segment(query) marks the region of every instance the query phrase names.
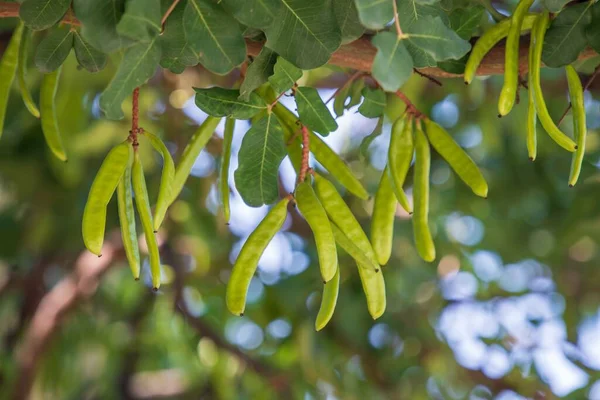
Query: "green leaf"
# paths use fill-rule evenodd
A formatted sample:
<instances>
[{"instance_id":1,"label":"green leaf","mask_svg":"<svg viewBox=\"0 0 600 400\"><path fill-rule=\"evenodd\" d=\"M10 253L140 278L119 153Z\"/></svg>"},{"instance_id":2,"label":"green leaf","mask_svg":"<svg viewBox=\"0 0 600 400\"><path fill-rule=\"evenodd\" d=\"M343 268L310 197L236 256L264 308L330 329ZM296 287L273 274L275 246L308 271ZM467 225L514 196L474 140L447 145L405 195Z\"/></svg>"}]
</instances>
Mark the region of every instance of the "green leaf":
<instances>
[{"instance_id":1,"label":"green leaf","mask_svg":"<svg viewBox=\"0 0 600 400\"><path fill-rule=\"evenodd\" d=\"M183 18L186 7L186 2L180 2L172 12L166 22L163 34L159 37L159 41L162 51L162 56L160 64L163 68L168 68L171 72L179 74L183 72L186 67L198 65L199 61L197 53L192 48L189 38L186 36L183 23Z\"/></svg>"},{"instance_id":2,"label":"green leaf","mask_svg":"<svg viewBox=\"0 0 600 400\"><path fill-rule=\"evenodd\" d=\"M35 64L40 71L47 73L57 70L63 63L69 54L73 45L73 33L68 26L52 28L49 33L40 43L37 48L35 58Z\"/></svg>"},{"instance_id":3,"label":"green leaf","mask_svg":"<svg viewBox=\"0 0 600 400\"><path fill-rule=\"evenodd\" d=\"M565 5L570 1L568 0L542 0L542 2L544 6L549 12L556 13L560 12L564 6Z\"/></svg>"},{"instance_id":4,"label":"green leaf","mask_svg":"<svg viewBox=\"0 0 600 400\"><path fill-rule=\"evenodd\" d=\"M342 43L349 43L359 38L363 34L365 30L359 19L357 8L354 0L333 0L333 6L336 19L341 31L341 35Z\"/></svg>"},{"instance_id":5,"label":"green leaf","mask_svg":"<svg viewBox=\"0 0 600 400\"><path fill-rule=\"evenodd\" d=\"M403 41L404 44L407 50L410 54L413 60L413 68L420 68L433 67L437 66L437 62L432 55L408 41Z\"/></svg>"},{"instance_id":6,"label":"green leaf","mask_svg":"<svg viewBox=\"0 0 600 400\"><path fill-rule=\"evenodd\" d=\"M112 80L100 97L100 106L108 119L123 119L122 102L132 93L135 88L140 86L149 80L155 72L160 60L161 54L161 49L157 44L157 40L155 39L149 42L141 42L127 49L116 73Z\"/></svg>"},{"instance_id":7,"label":"green leaf","mask_svg":"<svg viewBox=\"0 0 600 400\"><path fill-rule=\"evenodd\" d=\"M384 28L393 18L393 5L391 0L355 0L360 20L364 26L370 29L379 30Z\"/></svg>"},{"instance_id":8,"label":"green leaf","mask_svg":"<svg viewBox=\"0 0 600 400\"><path fill-rule=\"evenodd\" d=\"M94 47L105 53L109 53L130 45L132 41L120 36L117 31L117 25L125 9L125 0L73 0L73 8L76 16L82 24L82 28L81 33L84 39Z\"/></svg>"},{"instance_id":9,"label":"green leaf","mask_svg":"<svg viewBox=\"0 0 600 400\"><path fill-rule=\"evenodd\" d=\"M458 59L468 53L471 47L470 43L458 36L456 32L444 25L443 21L438 17L425 16L414 23L405 31L406 40L416 47L421 49L431 55L437 61L441 61L449 59Z\"/></svg>"},{"instance_id":10,"label":"green leaf","mask_svg":"<svg viewBox=\"0 0 600 400\"><path fill-rule=\"evenodd\" d=\"M600 53L600 3L596 3L591 9L592 21L586 29L586 36L589 46L593 48L597 53Z\"/></svg>"},{"instance_id":11,"label":"green leaf","mask_svg":"<svg viewBox=\"0 0 600 400\"><path fill-rule=\"evenodd\" d=\"M395 33L387 32L379 32L372 40L373 44L378 50L373 62L372 70L372 74L385 91L396 91L406 82L412 73L413 63L411 56L402 42Z\"/></svg>"},{"instance_id":12,"label":"green leaf","mask_svg":"<svg viewBox=\"0 0 600 400\"><path fill-rule=\"evenodd\" d=\"M302 69L312 69L326 64L333 53L341 45L341 34L330 1L316 0L280 0L282 6L271 24L263 29L267 37L266 46L272 49L287 60Z\"/></svg>"},{"instance_id":13,"label":"green leaf","mask_svg":"<svg viewBox=\"0 0 600 400\"><path fill-rule=\"evenodd\" d=\"M238 21L247 26L260 29L269 26L273 21L282 6L280 0L221 0L221 3L226 11L234 16Z\"/></svg>"},{"instance_id":14,"label":"green leaf","mask_svg":"<svg viewBox=\"0 0 600 400\"><path fill-rule=\"evenodd\" d=\"M260 111L266 110L266 105L260 96L252 92L249 97L249 101L239 100L240 94L239 90L214 87L206 89L194 88L196 92L195 101L196 105L203 111L212 116L219 117L229 117L237 119L249 119L256 115Z\"/></svg>"},{"instance_id":15,"label":"green leaf","mask_svg":"<svg viewBox=\"0 0 600 400\"><path fill-rule=\"evenodd\" d=\"M408 32L413 24L428 16L433 17L439 17L442 21L444 25L449 26L450 23L447 12L443 9L440 4L421 4L415 0L397 0L398 8L398 15L401 27L404 32Z\"/></svg>"},{"instance_id":16,"label":"green leaf","mask_svg":"<svg viewBox=\"0 0 600 400\"><path fill-rule=\"evenodd\" d=\"M117 25L117 32L121 35L139 41L150 40L160 33L162 13L161 12L161 4L160 0L129 0L126 5L125 12Z\"/></svg>"},{"instance_id":17,"label":"green leaf","mask_svg":"<svg viewBox=\"0 0 600 400\"><path fill-rule=\"evenodd\" d=\"M253 61L247 69L245 77L240 87L240 100L248 101L252 92L263 84L267 82L268 78L274 73L274 68L277 58L276 54L266 47L263 47L260 53Z\"/></svg>"},{"instance_id":18,"label":"green leaf","mask_svg":"<svg viewBox=\"0 0 600 400\"><path fill-rule=\"evenodd\" d=\"M252 125L243 138L238 156L239 165L234 174L235 185L245 203L250 206L255 207L273 203L278 197L278 172L279 166L286 154L284 139L283 128L272 112L268 114Z\"/></svg>"},{"instance_id":19,"label":"green leaf","mask_svg":"<svg viewBox=\"0 0 600 400\"><path fill-rule=\"evenodd\" d=\"M552 23L546 34L543 46L542 59L543 63L550 67L559 67L567 65L575 61L582 50L587 46L586 27L590 24L592 17L590 10L591 1L565 8Z\"/></svg>"},{"instance_id":20,"label":"green leaf","mask_svg":"<svg viewBox=\"0 0 600 400\"><path fill-rule=\"evenodd\" d=\"M484 7L477 5L472 5L467 8L455 8L449 13L450 27L461 38L467 40L472 37L474 32L478 28L485 11Z\"/></svg>"},{"instance_id":21,"label":"green leaf","mask_svg":"<svg viewBox=\"0 0 600 400\"><path fill-rule=\"evenodd\" d=\"M24 0L19 9L19 15L20 17L28 27L34 30L41 30L49 28L61 20L66 13L72 0Z\"/></svg>"},{"instance_id":22,"label":"green leaf","mask_svg":"<svg viewBox=\"0 0 600 400\"><path fill-rule=\"evenodd\" d=\"M102 70L106 66L107 60L107 56L103 53L93 47L83 39L79 33L75 30L74 35L74 48L76 57L80 66L93 73Z\"/></svg>"},{"instance_id":23,"label":"green leaf","mask_svg":"<svg viewBox=\"0 0 600 400\"><path fill-rule=\"evenodd\" d=\"M384 118L382 115L378 120L376 125L372 133L365 137L363 139L359 147L359 155L363 163L368 157L368 150L372 142L383 133L383 122Z\"/></svg>"},{"instance_id":24,"label":"green leaf","mask_svg":"<svg viewBox=\"0 0 600 400\"><path fill-rule=\"evenodd\" d=\"M346 105L347 110L348 109L360 103L362 99L362 91L365 86L365 83L363 79L358 79L353 82L351 86L349 94L350 100Z\"/></svg>"},{"instance_id":25,"label":"green leaf","mask_svg":"<svg viewBox=\"0 0 600 400\"><path fill-rule=\"evenodd\" d=\"M377 117L382 116L387 102L385 93L380 89L373 89L366 87L361 91L364 99L358 110L361 114L368 118L373 118Z\"/></svg>"},{"instance_id":26,"label":"green leaf","mask_svg":"<svg viewBox=\"0 0 600 400\"><path fill-rule=\"evenodd\" d=\"M228 14L218 5L209 0L188 0L183 20L185 32L195 52L199 54L200 61L204 67L217 74L226 74L243 62L246 57L246 47L239 24L233 17Z\"/></svg>"},{"instance_id":27,"label":"green leaf","mask_svg":"<svg viewBox=\"0 0 600 400\"><path fill-rule=\"evenodd\" d=\"M268 81L275 92L278 95L291 89L294 85L302 76L302 70L296 67L282 57L278 57L277 61L274 67L274 74L268 78Z\"/></svg>"},{"instance_id":28,"label":"green leaf","mask_svg":"<svg viewBox=\"0 0 600 400\"><path fill-rule=\"evenodd\" d=\"M335 120L319 95L317 89L310 87L298 87L295 92L295 97L298 109L299 117L302 123L312 130L317 132L325 136L331 132L336 130L338 126Z\"/></svg>"}]
</instances>

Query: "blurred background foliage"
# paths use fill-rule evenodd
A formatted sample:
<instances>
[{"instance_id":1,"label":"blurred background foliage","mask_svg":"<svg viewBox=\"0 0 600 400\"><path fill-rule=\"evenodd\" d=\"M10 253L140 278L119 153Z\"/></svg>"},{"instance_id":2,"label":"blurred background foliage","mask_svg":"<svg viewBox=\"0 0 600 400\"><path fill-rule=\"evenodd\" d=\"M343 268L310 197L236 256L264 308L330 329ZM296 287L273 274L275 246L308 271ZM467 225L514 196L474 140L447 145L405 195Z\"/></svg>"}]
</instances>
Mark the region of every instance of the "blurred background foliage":
<instances>
[{"instance_id":1,"label":"blurred background foliage","mask_svg":"<svg viewBox=\"0 0 600 400\"><path fill-rule=\"evenodd\" d=\"M336 313L326 330L313 332L321 288L313 239L306 223L294 212L268 249L251 286L246 314L241 318L230 315L224 305L224 291L232 263L244 240L264 215L267 208L249 209L233 191L231 225L225 225L219 210L215 189L223 125L198 159L179 201L174 204L159 234L165 279L158 294L150 291L146 264L141 282L133 281L120 247L116 204L111 203L107 226L108 250L100 260L85 253L80 231L81 216L91 182L109 148L128 136L130 105L124 104L126 119L117 123L100 118L98 96L113 75L116 63L96 75L77 70L75 59L69 59L63 69L58 98L59 121L70 158L63 165L48 152L39 123L25 110L15 84L0 149L0 398L50 399L172 398L177 399L267 399L271 398L330 399L600 399L600 269L599 172L600 84L585 92L589 132L588 149L579 185L571 190L567 185L570 157L539 130L539 158L531 164L525 148L525 104L500 121L494 112L502 77L483 78L466 88L461 80L445 80L441 88L416 74L403 89L415 105L449 130L483 170L490 185L489 199L476 198L435 153L432 167L431 218L439 257L433 264L424 263L415 252L409 216L398 208L392 261L384 268L388 302L387 312L376 322L369 317L354 262L342 255L342 285ZM142 126L166 140L176 158L205 115L194 106L192 87L233 86L239 79L237 72L221 78L196 67L176 76L161 70L141 92ZM390 98L383 133L362 153L359 145L376 125L350 109L338 121L341 128L327 139L374 194L384 161L391 121L403 111L401 103ZM563 70L543 70L545 95L552 115L557 118L568 104L566 83ZM305 73L301 83L319 87L326 100L349 76L338 69L326 67ZM161 158L143 143L142 152L151 197L157 195ZM347 195L346 199L368 233L372 204ZM281 167L282 193L292 190L295 177L287 159ZM248 124L239 122L235 131L234 156ZM15 21L3 20L1 38L4 46ZM41 76L31 67L28 78L36 94ZM596 58L579 67L585 76L599 63ZM561 126L570 132L570 115Z\"/></svg>"}]
</instances>

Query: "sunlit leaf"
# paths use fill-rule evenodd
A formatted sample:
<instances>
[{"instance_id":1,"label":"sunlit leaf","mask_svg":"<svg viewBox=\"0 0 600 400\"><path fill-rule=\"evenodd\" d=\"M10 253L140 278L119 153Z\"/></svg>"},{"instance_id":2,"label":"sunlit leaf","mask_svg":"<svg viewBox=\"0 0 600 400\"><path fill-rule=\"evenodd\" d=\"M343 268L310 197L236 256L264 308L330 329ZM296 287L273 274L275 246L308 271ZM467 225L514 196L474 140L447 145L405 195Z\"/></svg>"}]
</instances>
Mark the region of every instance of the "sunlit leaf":
<instances>
[{"instance_id":1,"label":"sunlit leaf","mask_svg":"<svg viewBox=\"0 0 600 400\"><path fill-rule=\"evenodd\" d=\"M406 82L412 73L413 65L413 61L402 41L395 33L387 32L380 32L373 38L372 43L378 50L373 62L372 71L373 76L386 91L396 91Z\"/></svg>"},{"instance_id":2,"label":"sunlit leaf","mask_svg":"<svg viewBox=\"0 0 600 400\"><path fill-rule=\"evenodd\" d=\"M298 87L296 90L295 95L299 116L302 123L312 130L326 136L331 132L336 130L338 126L335 120L321 98L317 90L311 87Z\"/></svg>"},{"instance_id":3,"label":"sunlit leaf","mask_svg":"<svg viewBox=\"0 0 600 400\"><path fill-rule=\"evenodd\" d=\"M266 109L264 101L255 93L251 92L248 101L241 100L239 90L215 87L207 89L193 88L196 92L195 101L197 106L209 115L217 117L229 117L237 119L249 119L256 115L257 113Z\"/></svg>"},{"instance_id":4,"label":"sunlit leaf","mask_svg":"<svg viewBox=\"0 0 600 400\"><path fill-rule=\"evenodd\" d=\"M274 66L278 56L272 51L264 46L260 53L248 67L243 81L240 87L240 99L245 101L249 100L251 92L267 82L268 78L274 73Z\"/></svg>"},{"instance_id":5,"label":"sunlit leaf","mask_svg":"<svg viewBox=\"0 0 600 400\"><path fill-rule=\"evenodd\" d=\"M296 67L282 57L278 57L277 61L274 67L274 74L267 79L273 89L278 95L292 88L296 81L302 77L302 70Z\"/></svg>"}]
</instances>

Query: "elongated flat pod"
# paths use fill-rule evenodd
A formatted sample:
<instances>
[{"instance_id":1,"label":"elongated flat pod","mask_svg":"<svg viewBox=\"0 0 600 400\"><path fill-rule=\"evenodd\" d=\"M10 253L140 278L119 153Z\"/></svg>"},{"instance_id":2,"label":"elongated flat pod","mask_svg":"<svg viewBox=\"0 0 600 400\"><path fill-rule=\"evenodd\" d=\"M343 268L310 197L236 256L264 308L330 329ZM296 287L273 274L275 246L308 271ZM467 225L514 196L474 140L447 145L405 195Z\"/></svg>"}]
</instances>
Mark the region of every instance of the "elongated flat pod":
<instances>
[{"instance_id":1,"label":"elongated flat pod","mask_svg":"<svg viewBox=\"0 0 600 400\"><path fill-rule=\"evenodd\" d=\"M309 130L310 151L312 152L318 162L343 186L354 195L362 199L367 199L369 195L365 188L355 176L347 165L340 156L327 145L320 137ZM296 126L297 117L289 110L279 103L273 107L273 111L279 120L285 121L286 125L292 128ZM300 141L300 136L297 134L294 140Z\"/></svg>"},{"instance_id":2,"label":"elongated flat pod","mask_svg":"<svg viewBox=\"0 0 600 400\"><path fill-rule=\"evenodd\" d=\"M534 53L533 39L530 42L528 58L528 98L527 131L527 137L526 142L527 144L528 156L531 161L535 161L537 154L537 114L535 104L534 88L532 84L532 73Z\"/></svg>"},{"instance_id":3,"label":"elongated flat pod","mask_svg":"<svg viewBox=\"0 0 600 400\"><path fill-rule=\"evenodd\" d=\"M106 218L106 208L123 175L124 171L127 166L133 150L130 142L126 140L112 149L108 154L102 164L92 184L85 207L82 222L82 233L84 242L87 249L94 254L100 256L104 238Z\"/></svg>"},{"instance_id":4,"label":"elongated flat pod","mask_svg":"<svg viewBox=\"0 0 600 400\"><path fill-rule=\"evenodd\" d=\"M418 124L415 133L415 142L416 156L414 172L414 184L413 188L414 204L413 225L415 242L418 253L425 261L431 262L435 259L436 255L435 249L428 223L429 203L430 154L429 142Z\"/></svg>"},{"instance_id":5,"label":"elongated flat pod","mask_svg":"<svg viewBox=\"0 0 600 400\"><path fill-rule=\"evenodd\" d=\"M318 174L315 174L315 186L316 194L330 219L355 246L371 260L370 265L374 267L373 269L380 269L376 261L376 257L370 242L363 230L351 211L337 191L334 185L326 179Z\"/></svg>"},{"instance_id":6,"label":"elongated flat pod","mask_svg":"<svg viewBox=\"0 0 600 400\"><path fill-rule=\"evenodd\" d=\"M24 28L24 23L20 21L13 33L13 34L4 52L0 61L0 137L2 136L4 124L9 98L11 88L17 71L19 50Z\"/></svg>"},{"instance_id":7,"label":"elongated flat pod","mask_svg":"<svg viewBox=\"0 0 600 400\"><path fill-rule=\"evenodd\" d=\"M145 180L143 168L137 151L135 150L132 171L132 176L133 190L135 197L136 206L143 228L149 255L150 270L152 277L152 285L154 290L158 290L161 283L161 269L160 258L157 240L153 228L152 217Z\"/></svg>"},{"instance_id":8,"label":"elongated flat pod","mask_svg":"<svg viewBox=\"0 0 600 400\"><path fill-rule=\"evenodd\" d=\"M394 192L399 203L408 213L412 213L412 209L403 188L406 177L412 161L414 151L413 138L413 123L412 119L409 115L405 120L401 118L395 121L392 127L389 150L388 151L388 166L387 170L391 177L390 181Z\"/></svg>"},{"instance_id":9,"label":"elongated flat pod","mask_svg":"<svg viewBox=\"0 0 600 400\"><path fill-rule=\"evenodd\" d=\"M135 214L133 204L132 177L133 152L130 152L130 158L119 183L117 189L118 209L122 240L125 252L130 268L135 279L138 280L140 275L140 260L136 226Z\"/></svg>"},{"instance_id":10,"label":"elongated flat pod","mask_svg":"<svg viewBox=\"0 0 600 400\"><path fill-rule=\"evenodd\" d=\"M384 313L386 306L386 299L385 284L382 272L380 268L372 268L378 265L371 259L365 255L338 226L332 223L332 227L337 244L345 250L350 255L354 258L357 264L359 274L363 288L366 297L368 310L373 319L376 319Z\"/></svg>"},{"instance_id":11,"label":"elongated flat pod","mask_svg":"<svg viewBox=\"0 0 600 400\"><path fill-rule=\"evenodd\" d=\"M172 192L172 184L175 174L175 168L173 159L169 151L161 139L157 136L149 132L145 131L143 136L149 139L150 142L156 151L160 153L163 159L163 166L159 191L155 208L153 223L153 230L157 232L161 225L173 197Z\"/></svg>"},{"instance_id":12,"label":"elongated flat pod","mask_svg":"<svg viewBox=\"0 0 600 400\"><path fill-rule=\"evenodd\" d=\"M338 268L338 262L335 241L329 220L325 210L319 201L312 187L308 181L299 183L296 188L294 196L296 200L297 206L313 232L317 249L321 274L324 282L329 282L334 276Z\"/></svg>"},{"instance_id":13,"label":"elongated flat pod","mask_svg":"<svg viewBox=\"0 0 600 400\"><path fill-rule=\"evenodd\" d=\"M225 222L228 223L230 218L230 198L229 175L229 170L231 155L231 150L235 125L235 119L229 117L226 121L225 126L221 160L221 164L219 178L219 188L220 196Z\"/></svg>"},{"instance_id":14,"label":"elongated flat pod","mask_svg":"<svg viewBox=\"0 0 600 400\"><path fill-rule=\"evenodd\" d=\"M55 71L44 75L41 85L40 92L41 124L43 133L47 144L55 156L62 161L67 161L67 156L63 144L59 129L55 106L56 102L55 99L59 81L61 68L59 68Z\"/></svg>"},{"instance_id":15,"label":"elongated flat pod","mask_svg":"<svg viewBox=\"0 0 600 400\"><path fill-rule=\"evenodd\" d=\"M176 168L174 178L171 187L171 199L168 205L172 204L180 193L190 173L194 163L201 151L206 145L212 136L221 119L209 116L196 131L190 140L190 141L184 150Z\"/></svg>"},{"instance_id":16,"label":"elongated flat pod","mask_svg":"<svg viewBox=\"0 0 600 400\"><path fill-rule=\"evenodd\" d=\"M501 40L507 36L511 25L511 19L507 18L499 22L484 33L477 41L473 47L466 64L464 74L464 80L467 84L471 83L481 62L487 53ZM521 27L521 32L531 29L538 14L527 14L524 18Z\"/></svg>"},{"instance_id":17,"label":"elongated flat pod","mask_svg":"<svg viewBox=\"0 0 600 400\"><path fill-rule=\"evenodd\" d=\"M512 109L515 103L518 88L519 70L519 43L521 30L524 18L528 10L531 6L534 0L520 0L511 18L511 22L508 33L505 50L505 62L504 81L499 98L498 105L499 116L507 115Z\"/></svg>"},{"instance_id":18,"label":"elongated flat pod","mask_svg":"<svg viewBox=\"0 0 600 400\"><path fill-rule=\"evenodd\" d=\"M394 223L397 205L397 201L388 172L385 169L382 174L374 200L374 204L373 213L371 221L371 243L379 264L384 265L388 262L391 256L394 230Z\"/></svg>"},{"instance_id":19,"label":"elongated flat pod","mask_svg":"<svg viewBox=\"0 0 600 400\"><path fill-rule=\"evenodd\" d=\"M436 123L429 119L425 119L425 130L430 143L435 149L448 163L466 185L470 187L476 195L486 198L488 194L488 186L486 181L478 167L470 157L453 139L448 132Z\"/></svg>"},{"instance_id":20,"label":"elongated flat pod","mask_svg":"<svg viewBox=\"0 0 600 400\"><path fill-rule=\"evenodd\" d=\"M270 211L248 238L244 244L233 267L226 291L226 304L231 313L242 316L245 309L247 292L252 278L256 270L261 256L269 243L282 226L287 216L287 206L290 200L289 196L278 202Z\"/></svg>"},{"instance_id":21,"label":"elongated flat pod","mask_svg":"<svg viewBox=\"0 0 600 400\"><path fill-rule=\"evenodd\" d=\"M530 85L533 89L536 109L539 120L548 134L558 145L571 152L574 152L576 148L576 143L556 126L548 112L542 91L540 77L542 51L545 34L549 24L549 16L548 12L542 12L537 19L531 36L534 42L534 47L531 68L531 80Z\"/></svg>"},{"instance_id":22,"label":"elongated flat pod","mask_svg":"<svg viewBox=\"0 0 600 400\"><path fill-rule=\"evenodd\" d=\"M576 70L570 65L565 66L568 82L570 99L572 108L573 122L575 136L577 143L577 149L573 155L572 160L568 185L572 187L576 184L580 174L584 155L585 153L587 128L586 125L586 115L584 101L584 94L582 85Z\"/></svg>"},{"instance_id":23,"label":"elongated flat pod","mask_svg":"<svg viewBox=\"0 0 600 400\"><path fill-rule=\"evenodd\" d=\"M315 323L315 328L318 332L326 326L333 316L336 305L339 292L340 276L339 268L337 268L333 278L331 280L324 284L320 308Z\"/></svg>"},{"instance_id":24,"label":"elongated flat pod","mask_svg":"<svg viewBox=\"0 0 600 400\"><path fill-rule=\"evenodd\" d=\"M35 118L40 118L40 112L32 97L31 93L27 85L26 79L27 67L27 56L29 53L29 49L32 33L29 28L25 27L19 50L17 75L18 83L22 98L27 109Z\"/></svg>"}]
</instances>

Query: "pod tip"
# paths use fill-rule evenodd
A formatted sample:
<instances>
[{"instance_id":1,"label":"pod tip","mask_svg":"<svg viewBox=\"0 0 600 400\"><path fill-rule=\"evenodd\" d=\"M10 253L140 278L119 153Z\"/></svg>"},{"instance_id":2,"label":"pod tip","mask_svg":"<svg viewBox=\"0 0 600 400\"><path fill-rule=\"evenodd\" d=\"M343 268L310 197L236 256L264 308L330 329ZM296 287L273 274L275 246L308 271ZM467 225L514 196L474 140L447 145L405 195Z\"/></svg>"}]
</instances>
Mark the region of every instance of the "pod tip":
<instances>
[{"instance_id":1,"label":"pod tip","mask_svg":"<svg viewBox=\"0 0 600 400\"><path fill-rule=\"evenodd\" d=\"M533 162L535 159L534 157L529 157L529 160Z\"/></svg>"},{"instance_id":2,"label":"pod tip","mask_svg":"<svg viewBox=\"0 0 600 400\"><path fill-rule=\"evenodd\" d=\"M498 118L502 118L502 115L500 114L497 115Z\"/></svg>"},{"instance_id":3,"label":"pod tip","mask_svg":"<svg viewBox=\"0 0 600 400\"><path fill-rule=\"evenodd\" d=\"M97 257L100 258L102 257L102 254L98 254Z\"/></svg>"},{"instance_id":4,"label":"pod tip","mask_svg":"<svg viewBox=\"0 0 600 400\"><path fill-rule=\"evenodd\" d=\"M375 273L377 273L381 270L377 268L376 268L375 271Z\"/></svg>"},{"instance_id":5,"label":"pod tip","mask_svg":"<svg viewBox=\"0 0 600 400\"><path fill-rule=\"evenodd\" d=\"M134 277L135 282L136 281L139 281L141 279L138 277Z\"/></svg>"},{"instance_id":6,"label":"pod tip","mask_svg":"<svg viewBox=\"0 0 600 400\"><path fill-rule=\"evenodd\" d=\"M408 213L409 215L413 215L414 212L413 211L409 211Z\"/></svg>"},{"instance_id":7,"label":"pod tip","mask_svg":"<svg viewBox=\"0 0 600 400\"><path fill-rule=\"evenodd\" d=\"M578 145L575 145L574 148L576 151L578 149Z\"/></svg>"},{"instance_id":8,"label":"pod tip","mask_svg":"<svg viewBox=\"0 0 600 400\"><path fill-rule=\"evenodd\" d=\"M226 222L225 225L228 226L231 224L228 222Z\"/></svg>"},{"instance_id":9,"label":"pod tip","mask_svg":"<svg viewBox=\"0 0 600 400\"><path fill-rule=\"evenodd\" d=\"M327 281L323 280L323 284L327 284Z\"/></svg>"},{"instance_id":10,"label":"pod tip","mask_svg":"<svg viewBox=\"0 0 600 400\"><path fill-rule=\"evenodd\" d=\"M568 186L571 188L572 188L575 186L572 184L570 182Z\"/></svg>"},{"instance_id":11,"label":"pod tip","mask_svg":"<svg viewBox=\"0 0 600 400\"><path fill-rule=\"evenodd\" d=\"M152 232L156 234L158 231L159 230L155 230Z\"/></svg>"},{"instance_id":12,"label":"pod tip","mask_svg":"<svg viewBox=\"0 0 600 400\"><path fill-rule=\"evenodd\" d=\"M159 287L156 286L151 289L155 292L157 292L159 289Z\"/></svg>"},{"instance_id":13,"label":"pod tip","mask_svg":"<svg viewBox=\"0 0 600 400\"><path fill-rule=\"evenodd\" d=\"M469 85L469 82L465 80L464 83L465 85Z\"/></svg>"},{"instance_id":14,"label":"pod tip","mask_svg":"<svg viewBox=\"0 0 600 400\"><path fill-rule=\"evenodd\" d=\"M245 316L244 315L244 313L242 312L238 315L241 317Z\"/></svg>"}]
</instances>

